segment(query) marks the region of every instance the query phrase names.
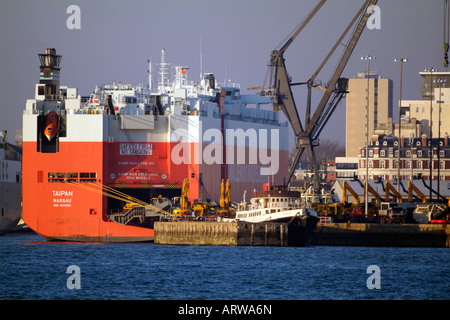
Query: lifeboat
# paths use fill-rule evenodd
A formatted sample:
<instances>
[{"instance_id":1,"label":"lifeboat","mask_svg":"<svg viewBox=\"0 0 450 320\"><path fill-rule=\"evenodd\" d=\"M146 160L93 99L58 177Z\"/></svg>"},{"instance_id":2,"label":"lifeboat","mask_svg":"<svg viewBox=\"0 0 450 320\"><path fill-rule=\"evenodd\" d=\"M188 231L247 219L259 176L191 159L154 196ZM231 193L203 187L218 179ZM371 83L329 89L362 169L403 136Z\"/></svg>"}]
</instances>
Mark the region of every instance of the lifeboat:
<instances>
[{"instance_id":1,"label":"lifeboat","mask_svg":"<svg viewBox=\"0 0 450 320\"><path fill-rule=\"evenodd\" d=\"M57 132L58 124L58 116L55 111L50 111L45 115L44 128L44 134L50 142L53 138L54 138Z\"/></svg>"}]
</instances>

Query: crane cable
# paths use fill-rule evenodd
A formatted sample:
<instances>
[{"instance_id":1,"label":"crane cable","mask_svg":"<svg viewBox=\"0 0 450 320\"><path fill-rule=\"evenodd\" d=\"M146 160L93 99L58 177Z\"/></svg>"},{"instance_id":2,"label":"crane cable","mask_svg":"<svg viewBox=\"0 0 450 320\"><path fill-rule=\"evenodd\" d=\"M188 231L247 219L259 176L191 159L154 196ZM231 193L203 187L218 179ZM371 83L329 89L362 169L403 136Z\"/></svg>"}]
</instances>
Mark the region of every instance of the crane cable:
<instances>
[{"instance_id":1,"label":"crane cable","mask_svg":"<svg viewBox=\"0 0 450 320\"><path fill-rule=\"evenodd\" d=\"M87 183L69 182L72 184L83 189L112 198L127 202L131 201L135 203L146 208L150 208L159 212L163 213L167 215L173 216L174 215L153 205L128 195L124 193L112 188L97 182L90 184L96 186L97 188L89 186ZM103 191L104 189L110 192L110 193Z\"/></svg>"},{"instance_id":2,"label":"crane cable","mask_svg":"<svg viewBox=\"0 0 450 320\"><path fill-rule=\"evenodd\" d=\"M449 40L449 13L450 13L449 9L448 0L444 0L444 8L443 12L444 16L443 21L443 38L444 58L444 66L447 70L449 64L448 60Z\"/></svg>"}]
</instances>

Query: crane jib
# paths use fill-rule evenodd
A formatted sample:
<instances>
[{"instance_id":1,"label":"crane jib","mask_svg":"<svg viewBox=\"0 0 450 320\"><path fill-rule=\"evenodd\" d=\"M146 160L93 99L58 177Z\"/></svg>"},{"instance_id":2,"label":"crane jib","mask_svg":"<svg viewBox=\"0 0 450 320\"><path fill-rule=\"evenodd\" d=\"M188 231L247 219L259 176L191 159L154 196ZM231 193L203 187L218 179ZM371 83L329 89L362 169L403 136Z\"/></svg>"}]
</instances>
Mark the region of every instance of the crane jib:
<instances>
[{"instance_id":1,"label":"crane jib","mask_svg":"<svg viewBox=\"0 0 450 320\"><path fill-rule=\"evenodd\" d=\"M293 95L290 86L304 83L296 83L292 84L288 75L283 55L290 45L323 5L326 0L322 0L310 13L293 34L281 48L282 49L272 51L271 58L271 65L274 70L274 87L276 94L277 100L274 106L278 111L278 106L284 112L294 131L297 141L297 152L289 172L288 183L290 182L291 178L305 149L308 151L308 157L311 168L314 172L314 189L319 190L319 182L318 167L314 151L314 147L317 143L320 133L338 104L344 96L346 92L346 88L339 83L341 75L366 25L368 19L372 13L370 8L376 4L379 0L366 0L315 73L308 81L308 93L305 122L305 128L303 128L301 120L298 113ZM314 82L315 78L347 34L359 17L359 20L348 42L336 68L333 73L326 89ZM316 87L323 91L322 97L311 119L310 120L311 97L311 87Z\"/></svg>"}]
</instances>

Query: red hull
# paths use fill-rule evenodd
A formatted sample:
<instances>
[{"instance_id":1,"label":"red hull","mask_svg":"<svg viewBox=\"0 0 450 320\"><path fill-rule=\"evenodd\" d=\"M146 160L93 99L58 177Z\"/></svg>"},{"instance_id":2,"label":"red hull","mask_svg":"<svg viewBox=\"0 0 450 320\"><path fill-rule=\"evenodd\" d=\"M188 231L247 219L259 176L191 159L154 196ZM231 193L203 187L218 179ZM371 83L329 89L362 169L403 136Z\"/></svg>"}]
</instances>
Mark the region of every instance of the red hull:
<instances>
[{"instance_id":1,"label":"red hull","mask_svg":"<svg viewBox=\"0 0 450 320\"><path fill-rule=\"evenodd\" d=\"M48 240L120 242L133 241L153 241L154 233L152 228L119 224L108 219L108 214L111 209L121 209L123 205L112 207L108 197L90 190L101 184L120 190L126 187L129 192L142 192L149 195L153 189L155 198L159 192L175 192L181 188L183 179L187 177L190 181L190 200L208 196L215 200L219 199L220 187L220 164L174 164L171 158L171 153L176 143L60 142L58 152L52 153L37 152L37 142L25 142L23 146L23 218L29 227ZM229 167L229 174L232 181L232 200L241 202L244 189L251 193L255 186L267 181L267 177L260 175L259 166L249 166L237 164ZM287 151L280 151L280 166L287 167ZM285 172L280 169L273 182L280 184ZM195 143L190 145L192 149L198 148ZM201 175L204 187L199 184Z\"/></svg>"},{"instance_id":2,"label":"red hull","mask_svg":"<svg viewBox=\"0 0 450 320\"><path fill-rule=\"evenodd\" d=\"M70 183L64 183L50 182L50 180L57 181L59 177L52 177L51 173L63 172L68 173L77 172L95 173L95 180L99 183L103 183L103 142L74 142L61 144L59 153L42 153L36 152L37 144L33 142L24 142L23 149L23 218L27 225L47 240L118 242L139 241L151 241L154 237L154 229L123 225L110 221L107 216L107 201L106 197L79 187ZM69 179L68 174L64 179Z\"/></svg>"}]
</instances>

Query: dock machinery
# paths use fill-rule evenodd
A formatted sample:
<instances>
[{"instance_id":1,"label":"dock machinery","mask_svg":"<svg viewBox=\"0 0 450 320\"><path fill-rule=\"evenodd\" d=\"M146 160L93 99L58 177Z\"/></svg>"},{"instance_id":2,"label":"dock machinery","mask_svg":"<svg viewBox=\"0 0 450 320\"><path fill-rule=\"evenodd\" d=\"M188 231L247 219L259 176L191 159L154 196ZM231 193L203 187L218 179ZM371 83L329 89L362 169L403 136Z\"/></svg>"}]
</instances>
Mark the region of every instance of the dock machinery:
<instances>
[{"instance_id":1,"label":"dock machinery","mask_svg":"<svg viewBox=\"0 0 450 320\"><path fill-rule=\"evenodd\" d=\"M276 99L273 106L275 111L281 109L293 128L296 139L296 154L288 175L288 185L304 151L307 150L310 167L313 171L313 186L317 193L320 189L319 176L319 170L315 155L314 148L319 145L319 135L338 104L347 92L348 80L340 77L366 25L368 19L372 13L372 7L377 4L377 0L366 0L317 70L307 82L292 83L287 71L284 54L294 40L327 0L321 0L304 21L288 40L280 49L272 51L269 64L273 82L270 87L273 88ZM341 57L328 83L325 87L316 82L317 76L339 45L341 45L344 38L356 21L357 23ZM295 85L307 85L308 94L306 104L306 112L304 125L300 119L291 89ZM311 88L322 90L323 95L314 113L311 118Z\"/></svg>"}]
</instances>

